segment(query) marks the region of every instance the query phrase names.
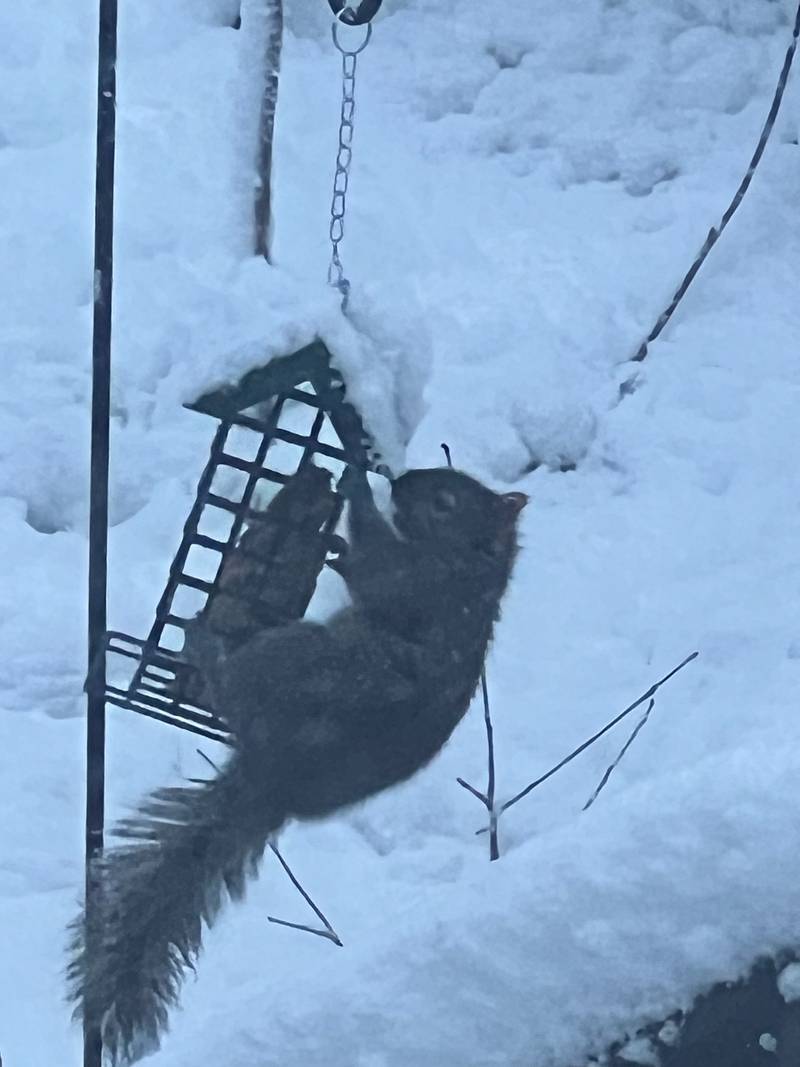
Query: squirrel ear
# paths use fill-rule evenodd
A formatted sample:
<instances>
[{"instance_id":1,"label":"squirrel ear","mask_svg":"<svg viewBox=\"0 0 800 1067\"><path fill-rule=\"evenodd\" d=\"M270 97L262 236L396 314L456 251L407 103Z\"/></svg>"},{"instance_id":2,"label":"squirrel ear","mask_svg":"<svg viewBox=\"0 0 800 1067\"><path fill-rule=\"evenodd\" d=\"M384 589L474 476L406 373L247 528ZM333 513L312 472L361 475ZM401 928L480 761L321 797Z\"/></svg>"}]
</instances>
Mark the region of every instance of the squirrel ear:
<instances>
[{"instance_id":1,"label":"squirrel ear","mask_svg":"<svg viewBox=\"0 0 800 1067\"><path fill-rule=\"evenodd\" d=\"M529 500L528 496L521 492L511 492L502 495L501 499L506 508L516 514L520 512L527 504Z\"/></svg>"}]
</instances>

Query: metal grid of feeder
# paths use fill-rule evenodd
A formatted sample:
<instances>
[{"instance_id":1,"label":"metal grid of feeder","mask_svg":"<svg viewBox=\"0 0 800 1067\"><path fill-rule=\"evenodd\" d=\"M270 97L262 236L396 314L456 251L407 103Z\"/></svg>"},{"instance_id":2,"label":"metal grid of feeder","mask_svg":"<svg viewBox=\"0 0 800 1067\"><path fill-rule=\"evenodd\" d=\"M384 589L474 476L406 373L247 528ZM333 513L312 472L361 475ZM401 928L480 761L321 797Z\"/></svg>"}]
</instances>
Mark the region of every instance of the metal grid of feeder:
<instances>
[{"instance_id":1,"label":"metal grid of feeder","mask_svg":"<svg viewBox=\"0 0 800 1067\"><path fill-rule=\"evenodd\" d=\"M253 501L266 484L283 485L314 456L336 474L348 464L371 470L379 459L354 407L346 401L344 381L330 363L330 354L319 340L291 355L274 359L265 367L249 372L238 385L207 394L188 407L220 420L189 516L148 636L142 640L113 629L106 633L107 702L215 740L226 742L230 737L223 719L186 696L193 669L181 659L185 628L215 593L220 573L244 526L260 517ZM342 501L338 498L322 532L331 535L341 515Z\"/></svg>"}]
</instances>

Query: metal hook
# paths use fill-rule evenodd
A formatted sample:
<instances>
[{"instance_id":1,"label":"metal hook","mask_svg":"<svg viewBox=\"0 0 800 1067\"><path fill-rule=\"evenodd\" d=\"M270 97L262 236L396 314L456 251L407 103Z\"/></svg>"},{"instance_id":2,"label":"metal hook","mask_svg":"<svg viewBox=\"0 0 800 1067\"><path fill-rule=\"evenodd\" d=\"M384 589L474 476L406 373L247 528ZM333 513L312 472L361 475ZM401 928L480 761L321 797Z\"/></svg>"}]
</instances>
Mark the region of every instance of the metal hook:
<instances>
[{"instance_id":1,"label":"metal hook","mask_svg":"<svg viewBox=\"0 0 800 1067\"><path fill-rule=\"evenodd\" d=\"M333 22L331 29L334 45L341 54L347 56L353 56L357 55L365 49L371 39L372 33L372 23L366 23L366 35L363 41L357 49L351 49L345 48L341 43L338 37L338 31L340 23L338 19Z\"/></svg>"}]
</instances>

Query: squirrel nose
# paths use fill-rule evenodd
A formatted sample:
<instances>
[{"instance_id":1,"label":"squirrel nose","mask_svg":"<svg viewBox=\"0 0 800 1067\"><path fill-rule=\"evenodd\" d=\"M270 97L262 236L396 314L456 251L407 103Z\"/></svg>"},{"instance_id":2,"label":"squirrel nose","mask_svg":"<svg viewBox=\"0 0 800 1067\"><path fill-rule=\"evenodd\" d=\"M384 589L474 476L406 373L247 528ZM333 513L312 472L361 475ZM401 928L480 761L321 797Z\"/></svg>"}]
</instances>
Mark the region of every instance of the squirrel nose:
<instances>
[{"instance_id":1,"label":"squirrel nose","mask_svg":"<svg viewBox=\"0 0 800 1067\"><path fill-rule=\"evenodd\" d=\"M501 498L505 506L515 514L517 514L526 506L529 501L529 497L525 493L519 492L510 492L503 495Z\"/></svg>"}]
</instances>

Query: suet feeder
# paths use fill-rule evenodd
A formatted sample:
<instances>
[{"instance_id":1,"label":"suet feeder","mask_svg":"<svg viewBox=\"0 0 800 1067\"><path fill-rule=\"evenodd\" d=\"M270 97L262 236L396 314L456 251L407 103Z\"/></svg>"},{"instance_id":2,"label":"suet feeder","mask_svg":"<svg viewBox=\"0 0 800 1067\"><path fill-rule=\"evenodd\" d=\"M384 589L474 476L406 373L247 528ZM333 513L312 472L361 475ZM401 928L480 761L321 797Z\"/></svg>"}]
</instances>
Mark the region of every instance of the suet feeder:
<instances>
[{"instance_id":1,"label":"suet feeder","mask_svg":"<svg viewBox=\"0 0 800 1067\"><path fill-rule=\"evenodd\" d=\"M218 592L220 578L243 530L263 517L263 510L255 506L269 485L281 486L313 460L337 475L348 465L386 473L355 408L346 399L344 382L323 343L318 340L290 355L272 359L265 367L249 371L238 384L207 393L186 407L211 416L218 422L205 467L149 633L144 640L112 629L106 633L105 701L215 740L227 742L230 735L223 719L196 697L191 681L194 669L181 657L187 626ZM333 494L331 507L318 532L324 543L315 579L324 563L326 545L333 547L334 531L342 513L343 499ZM302 615L314 589L303 593ZM282 537L292 538L292 529L281 530Z\"/></svg>"}]
</instances>

